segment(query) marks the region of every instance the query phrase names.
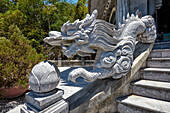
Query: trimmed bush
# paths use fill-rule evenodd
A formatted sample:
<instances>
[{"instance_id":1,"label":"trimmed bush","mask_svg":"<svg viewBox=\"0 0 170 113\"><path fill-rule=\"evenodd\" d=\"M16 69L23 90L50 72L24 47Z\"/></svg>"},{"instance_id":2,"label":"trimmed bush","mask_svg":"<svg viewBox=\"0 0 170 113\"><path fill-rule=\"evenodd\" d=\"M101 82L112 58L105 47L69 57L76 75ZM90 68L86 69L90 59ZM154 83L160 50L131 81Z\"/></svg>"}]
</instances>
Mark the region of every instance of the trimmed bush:
<instances>
[{"instance_id":1,"label":"trimmed bush","mask_svg":"<svg viewBox=\"0 0 170 113\"><path fill-rule=\"evenodd\" d=\"M28 83L28 76L33 66L42 60L43 60L43 55L37 53L36 50L31 47L31 45L29 45L29 41L23 36L20 30L17 26L13 25L9 27L8 37L0 37L0 87L9 87L18 85L22 85L24 88Z\"/></svg>"}]
</instances>

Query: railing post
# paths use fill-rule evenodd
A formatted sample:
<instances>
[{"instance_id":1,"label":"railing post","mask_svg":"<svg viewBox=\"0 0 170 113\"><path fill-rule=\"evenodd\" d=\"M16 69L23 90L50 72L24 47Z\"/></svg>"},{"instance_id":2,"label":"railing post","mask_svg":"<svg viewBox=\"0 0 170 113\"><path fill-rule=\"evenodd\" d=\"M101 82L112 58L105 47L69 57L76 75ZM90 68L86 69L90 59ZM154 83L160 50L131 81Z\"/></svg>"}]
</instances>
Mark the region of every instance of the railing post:
<instances>
[{"instance_id":1,"label":"railing post","mask_svg":"<svg viewBox=\"0 0 170 113\"><path fill-rule=\"evenodd\" d=\"M41 62L33 67L33 68L30 75L29 82L30 87L33 91L30 92L26 94L25 99L26 97L26 104L22 106L20 110L21 112L22 113L35 113L39 112L44 113L68 113L68 104L62 97L64 93L64 91L60 89L57 89L56 86L58 85L60 78L60 73L58 69L55 65L48 61L43 61L45 62Z\"/></svg>"},{"instance_id":2,"label":"railing post","mask_svg":"<svg viewBox=\"0 0 170 113\"><path fill-rule=\"evenodd\" d=\"M82 56L81 59L81 63L83 67L85 64L85 60Z\"/></svg>"},{"instance_id":3,"label":"railing post","mask_svg":"<svg viewBox=\"0 0 170 113\"><path fill-rule=\"evenodd\" d=\"M62 66L62 58L58 58L58 66Z\"/></svg>"}]
</instances>

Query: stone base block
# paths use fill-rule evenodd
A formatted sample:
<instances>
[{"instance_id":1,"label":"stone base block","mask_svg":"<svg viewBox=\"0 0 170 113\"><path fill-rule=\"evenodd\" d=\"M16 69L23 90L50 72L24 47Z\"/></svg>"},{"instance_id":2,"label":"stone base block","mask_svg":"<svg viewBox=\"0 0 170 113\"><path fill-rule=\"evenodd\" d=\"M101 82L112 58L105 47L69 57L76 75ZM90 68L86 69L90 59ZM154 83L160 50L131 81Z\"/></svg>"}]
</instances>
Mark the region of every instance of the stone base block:
<instances>
[{"instance_id":1,"label":"stone base block","mask_svg":"<svg viewBox=\"0 0 170 113\"><path fill-rule=\"evenodd\" d=\"M21 107L21 113L68 113L68 103L62 98L63 92L64 91L56 88L55 90L45 93L37 93L32 91L26 94L25 99L26 97L26 103L25 105Z\"/></svg>"},{"instance_id":2,"label":"stone base block","mask_svg":"<svg viewBox=\"0 0 170 113\"><path fill-rule=\"evenodd\" d=\"M49 106L58 101L62 99L63 91L59 89L56 89L52 91L47 93L42 93L38 94L32 91L28 93L27 93L25 97L28 105L34 106L36 109L41 110Z\"/></svg>"},{"instance_id":3,"label":"stone base block","mask_svg":"<svg viewBox=\"0 0 170 113\"><path fill-rule=\"evenodd\" d=\"M64 100L63 99L57 102L42 110L39 110L33 106L27 103L27 104L22 106L21 109L21 113L68 113L69 109L68 108L68 103Z\"/></svg>"}]
</instances>

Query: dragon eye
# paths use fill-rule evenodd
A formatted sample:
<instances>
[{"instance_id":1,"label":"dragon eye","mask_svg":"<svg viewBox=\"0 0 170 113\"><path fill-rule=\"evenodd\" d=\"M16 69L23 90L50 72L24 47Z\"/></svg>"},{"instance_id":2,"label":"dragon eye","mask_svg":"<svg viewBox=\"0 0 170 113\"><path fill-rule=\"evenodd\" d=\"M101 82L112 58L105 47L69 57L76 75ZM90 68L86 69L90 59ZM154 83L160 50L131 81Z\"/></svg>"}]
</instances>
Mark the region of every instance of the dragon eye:
<instances>
[{"instance_id":1,"label":"dragon eye","mask_svg":"<svg viewBox=\"0 0 170 113\"><path fill-rule=\"evenodd\" d=\"M69 36L74 34L76 31L77 30L68 30L67 32L67 36L68 34Z\"/></svg>"},{"instance_id":2,"label":"dragon eye","mask_svg":"<svg viewBox=\"0 0 170 113\"><path fill-rule=\"evenodd\" d=\"M149 20L149 24L152 24L152 20L150 18Z\"/></svg>"}]
</instances>

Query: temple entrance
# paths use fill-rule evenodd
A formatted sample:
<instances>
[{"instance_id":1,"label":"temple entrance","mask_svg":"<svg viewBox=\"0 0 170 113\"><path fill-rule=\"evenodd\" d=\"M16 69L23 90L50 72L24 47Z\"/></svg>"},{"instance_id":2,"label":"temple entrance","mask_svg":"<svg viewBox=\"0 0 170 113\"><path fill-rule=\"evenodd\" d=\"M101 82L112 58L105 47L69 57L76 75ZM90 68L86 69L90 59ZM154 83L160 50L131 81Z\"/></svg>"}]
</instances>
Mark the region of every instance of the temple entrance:
<instances>
[{"instance_id":1,"label":"temple entrance","mask_svg":"<svg viewBox=\"0 0 170 113\"><path fill-rule=\"evenodd\" d=\"M170 40L170 15L169 17L170 13L170 1L168 0L162 0L162 5L161 9L157 10L157 18L158 32L159 34L158 39L161 40Z\"/></svg>"}]
</instances>

